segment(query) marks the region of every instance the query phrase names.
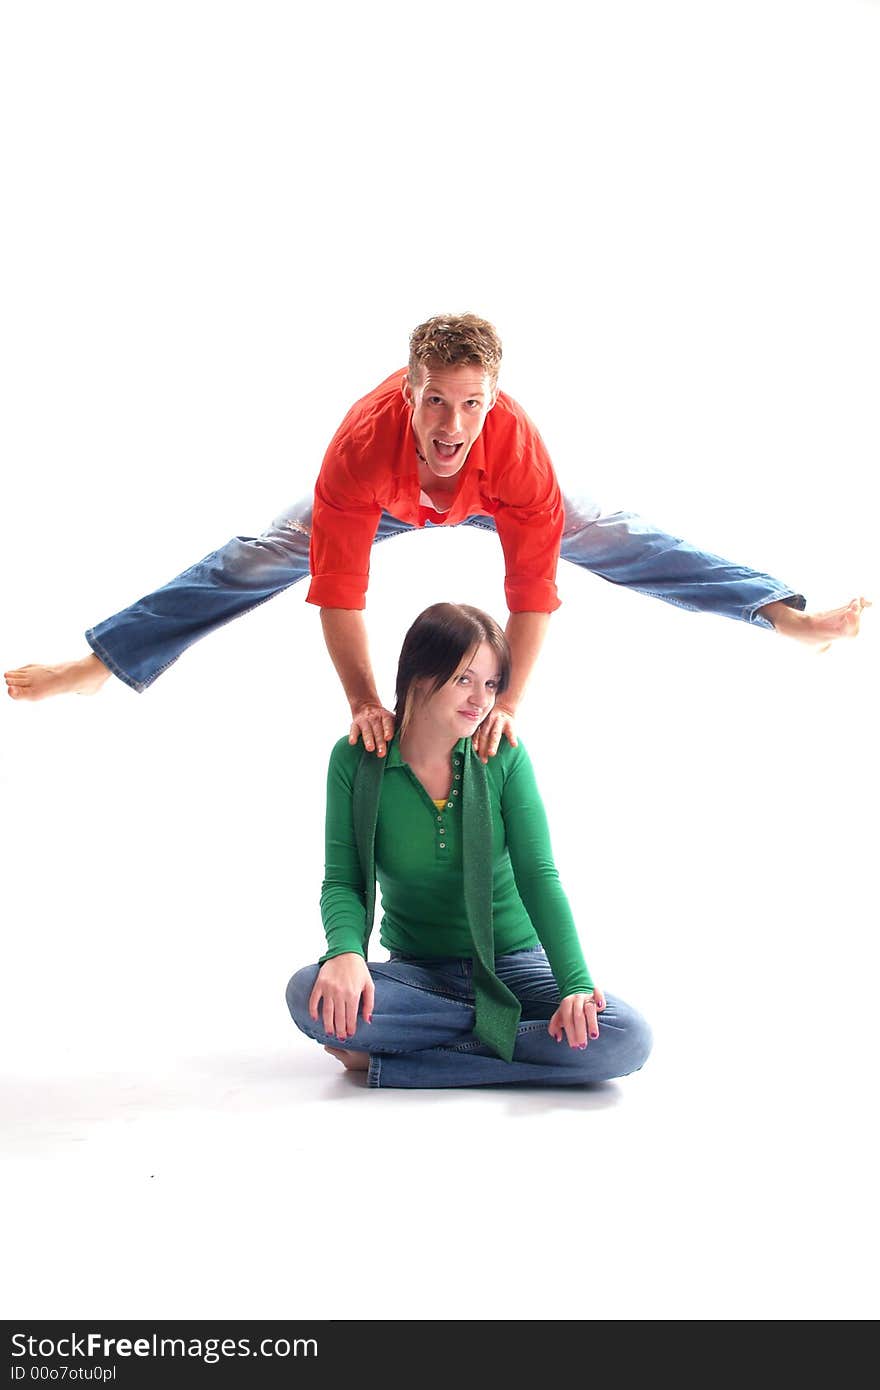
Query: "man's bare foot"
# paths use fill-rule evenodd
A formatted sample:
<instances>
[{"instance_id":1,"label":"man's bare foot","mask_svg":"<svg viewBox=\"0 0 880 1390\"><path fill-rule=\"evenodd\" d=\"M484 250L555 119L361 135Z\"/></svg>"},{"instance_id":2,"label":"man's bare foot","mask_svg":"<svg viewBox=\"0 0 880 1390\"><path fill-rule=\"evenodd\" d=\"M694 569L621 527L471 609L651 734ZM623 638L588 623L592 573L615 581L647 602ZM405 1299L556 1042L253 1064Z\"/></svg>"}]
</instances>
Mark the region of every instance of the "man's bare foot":
<instances>
[{"instance_id":1,"label":"man's bare foot","mask_svg":"<svg viewBox=\"0 0 880 1390\"><path fill-rule=\"evenodd\" d=\"M51 696L65 693L94 694L101 688L110 675L110 671L93 652L88 657L54 666L31 664L4 673L8 694L12 699L37 701Z\"/></svg>"},{"instance_id":2,"label":"man's bare foot","mask_svg":"<svg viewBox=\"0 0 880 1390\"><path fill-rule=\"evenodd\" d=\"M790 607L783 601L777 601L760 608L760 613L770 621L777 632L823 650L827 649L833 641L843 638L852 638L858 635L862 611L872 604L863 597L852 599L849 604L836 609L814 614L799 611Z\"/></svg>"},{"instance_id":3,"label":"man's bare foot","mask_svg":"<svg viewBox=\"0 0 880 1390\"><path fill-rule=\"evenodd\" d=\"M367 1071L369 1064L369 1054L355 1051L343 1050L325 1044L324 1050L341 1062L347 1070L356 1071Z\"/></svg>"}]
</instances>

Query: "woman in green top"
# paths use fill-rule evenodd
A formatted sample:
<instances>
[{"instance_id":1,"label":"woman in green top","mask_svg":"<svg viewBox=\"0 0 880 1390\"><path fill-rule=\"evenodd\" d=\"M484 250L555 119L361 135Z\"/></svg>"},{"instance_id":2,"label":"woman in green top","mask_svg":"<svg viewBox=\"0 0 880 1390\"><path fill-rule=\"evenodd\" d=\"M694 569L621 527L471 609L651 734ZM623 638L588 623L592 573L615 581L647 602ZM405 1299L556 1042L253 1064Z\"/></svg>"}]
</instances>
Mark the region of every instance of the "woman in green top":
<instances>
[{"instance_id":1,"label":"woman in green top","mask_svg":"<svg viewBox=\"0 0 880 1390\"><path fill-rule=\"evenodd\" d=\"M328 773L325 876L320 903L329 948L318 964L297 972L287 988L288 1007L297 1026L351 1069L366 1070L370 1087L442 1087L508 1083L582 1084L610 1079L640 1068L650 1052L650 1029L632 1008L595 988L584 960L570 909L553 861L545 814L525 748L505 743L485 767L473 750L472 735L510 680L510 654L503 632L488 615L470 606L442 603L424 610L406 634L397 673L396 734L383 758L343 739L333 749ZM391 952L389 962L366 965L378 876L382 897L381 943Z\"/></svg>"}]
</instances>

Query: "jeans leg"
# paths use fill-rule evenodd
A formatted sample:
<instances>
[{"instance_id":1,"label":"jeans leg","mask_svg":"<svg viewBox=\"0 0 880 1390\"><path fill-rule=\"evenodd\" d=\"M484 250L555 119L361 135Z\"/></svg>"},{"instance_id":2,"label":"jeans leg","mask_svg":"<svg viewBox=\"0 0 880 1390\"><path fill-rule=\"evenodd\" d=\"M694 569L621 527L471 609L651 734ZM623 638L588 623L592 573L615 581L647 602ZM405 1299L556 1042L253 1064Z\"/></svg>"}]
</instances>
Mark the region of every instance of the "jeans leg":
<instances>
[{"instance_id":1,"label":"jeans leg","mask_svg":"<svg viewBox=\"0 0 880 1390\"><path fill-rule=\"evenodd\" d=\"M591 1041L583 1051L553 1039L546 1028L550 1018L519 1023L513 1061L509 1063L497 1057L474 1037L402 1056L371 1055L370 1086L401 1088L442 1088L521 1084L556 1086L594 1084L621 1077L640 1069L651 1051L651 1032L645 1020L630 1006L612 995L606 995L606 1008L599 1017L599 1038Z\"/></svg>"},{"instance_id":2,"label":"jeans leg","mask_svg":"<svg viewBox=\"0 0 880 1390\"><path fill-rule=\"evenodd\" d=\"M367 1024L359 1013L356 1032L344 1041L324 1031L321 1013L316 1021L308 1013L308 1001L320 966L312 965L298 971L289 982L286 995L289 1011L298 1028L309 1037L321 1043L356 1051L409 1054L472 1035L474 1016L469 961L450 962L445 970L402 961L369 964L369 969L375 983L375 997L371 1023Z\"/></svg>"},{"instance_id":3,"label":"jeans leg","mask_svg":"<svg viewBox=\"0 0 880 1390\"><path fill-rule=\"evenodd\" d=\"M280 593L308 575L312 506L311 494L287 510L259 537L237 536L157 590L90 629L85 634L90 647L112 673L137 692L143 692L194 642ZM384 513L375 538L377 542L411 528Z\"/></svg>"},{"instance_id":4,"label":"jeans leg","mask_svg":"<svg viewBox=\"0 0 880 1390\"><path fill-rule=\"evenodd\" d=\"M806 606L805 598L775 578L702 551L683 540L666 534L629 511L603 514L595 504L565 496L565 527L559 556L608 580L689 610L710 612L772 629L772 624L757 611L770 601L783 600L799 610Z\"/></svg>"},{"instance_id":5,"label":"jeans leg","mask_svg":"<svg viewBox=\"0 0 880 1390\"><path fill-rule=\"evenodd\" d=\"M359 1018L356 1033L343 1043L324 1032L321 1020L310 1019L307 1004L319 968L313 965L297 973L288 985L287 1002L294 1021L302 1031L319 1042L370 1053L368 1083L371 1087L416 1088L444 1088L502 1084L582 1085L628 1074L642 1066L652 1046L650 1028L635 1010L609 995L599 1026L600 1035L583 1052L552 1040L546 1026L558 1003L558 990L542 948L535 948L496 959L496 972L523 1001L523 1018L519 1026L513 1062L502 1061L475 1037L471 961L438 962L399 960L369 966L377 988L371 1025Z\"/></svg>"}]
</instances>

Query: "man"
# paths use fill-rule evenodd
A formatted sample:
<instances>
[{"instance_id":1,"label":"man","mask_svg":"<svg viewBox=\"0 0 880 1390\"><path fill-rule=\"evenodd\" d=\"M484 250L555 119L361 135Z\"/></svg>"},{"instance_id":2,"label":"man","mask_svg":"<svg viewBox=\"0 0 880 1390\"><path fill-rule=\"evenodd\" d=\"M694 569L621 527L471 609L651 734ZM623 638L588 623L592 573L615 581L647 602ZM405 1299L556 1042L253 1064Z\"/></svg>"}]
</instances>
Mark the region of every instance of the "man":
<instances>
[{"instance_id":1,"label":"man","mask_svg":"<svg viewBox=\"0 0 880 1390\"><path fill-rule=\"evenodd\" d=\"M10 697L28 701L67 691L94 693L112 673L141 692L194 641L312 573L307 601L320 607L324 638L352 709L351 740L383 754L395 724L376 691L363 615L372 543L417 527L469 524L496 531L504 551L513 675L510 687L478 733L480 756L493 756L504 733L514 743L514 716L546 634L550 614L559 606L555 580L559 555L610 580L687 608L720 613L820 645L858 633L863 597L830 612L808 615L804 598L768 575L737 566L654 529L630 513L601 514L597 507L563 496L539 433L520 406L497 388L502 345L492 324L469 314L429 319L411 334L409 369L396 373L351 408L328 447L312 498L303 499L259 538L237 537L161 588L86 633L91 655L56 667L30 665L5 673Z\"/></svg>"}]
</instances>

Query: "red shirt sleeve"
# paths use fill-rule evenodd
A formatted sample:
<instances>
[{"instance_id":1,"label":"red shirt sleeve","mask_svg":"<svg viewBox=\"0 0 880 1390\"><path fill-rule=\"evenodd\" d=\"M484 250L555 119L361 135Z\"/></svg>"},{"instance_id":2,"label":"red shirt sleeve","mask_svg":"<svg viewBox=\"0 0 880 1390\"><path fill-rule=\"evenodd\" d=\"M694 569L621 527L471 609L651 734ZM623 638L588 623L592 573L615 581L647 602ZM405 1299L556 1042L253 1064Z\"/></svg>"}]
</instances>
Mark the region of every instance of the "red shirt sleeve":
<instances>
[{"instance_id":1,"label":"red shirt sleeve","mask_svg":"<svg viewBox=\"0 0 880 1390\"><path fill-rule=\"evenodd\" d=\"M527 611L552 612L561 606L555 580L564 523L563 499L548 453L536 429L523 413L518 421L514 445L503 470L494 519L505 558L505 593L510 613Z\"/></svg>"},{"instance_id":2,"label":"red shirt sleeve","mask_svg":"<svg viewBox=\"0 0 880 1390\"><path fill-rule=\"evenodd\" d=\"M355 446L350 437L343 437L344 425L328 448L316 483L310 547L310 567L312 579L305 601L323 607L363 610L369 577L369 555L382 512L370 480L365 474L363 451Z\"/></svg>"}]
</instances>

